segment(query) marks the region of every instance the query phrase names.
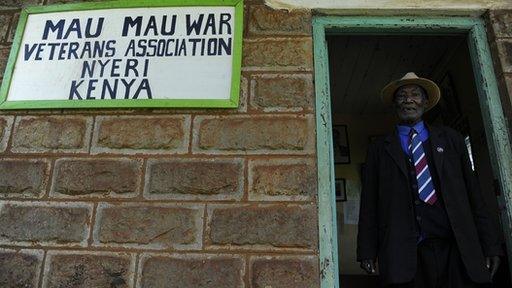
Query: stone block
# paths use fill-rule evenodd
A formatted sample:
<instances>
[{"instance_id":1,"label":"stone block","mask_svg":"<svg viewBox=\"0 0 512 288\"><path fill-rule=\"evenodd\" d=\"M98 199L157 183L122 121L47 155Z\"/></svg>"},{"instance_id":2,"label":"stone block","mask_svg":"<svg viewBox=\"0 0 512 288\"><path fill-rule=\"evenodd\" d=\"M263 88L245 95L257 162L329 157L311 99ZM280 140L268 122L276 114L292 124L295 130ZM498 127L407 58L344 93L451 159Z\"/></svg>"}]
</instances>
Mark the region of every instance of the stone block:
<instances>
[{"instance_id":1,"label":"stone block","mask_svg":"<svg viewBox=\"0 0 512 288\"><path fill-rule=\"evenodd\" d=\"M502 71L504 73L512 73L512 39L502 39L504 40L499 40L495 43L497 43L498 58L501 65Z\"/></svg>"},{"instance_id":2,"label":"stone block","mask_svg":"<svg viewBox=\"0 0 512 288\"><path fill-rule=\"evenodd\" d=\"M121 158L117 159L113 158L109 159L88 159L67 158L56 160L51 195L60 197L71 196L69 197L92 196L123 197L133 197L139 192L141 184L142 166L142 162L138 160L134 159Z\"/></svg>"},{"instance_id":3,"label":"stone block","mask_svg":"<svg viewBox=\"0 0 512 288\"><path fill-rule=\"evenodd\" d=\"M313 67L313 52L312 39L307 37L302 38L276 38L254 39L245 39L243 45L243 55L242 64L245 70L293 70L310 71Z\"/></svg>"},{"instance_id":4,"label":"stone block","mask_svg":"<svg viewBox=\"0 0 512 288\"><path fill-rule=\"evenodd\" d=\"M146 198L153 199L201 200L239 200L243 195L244 167L242 159L227 159L223 158L195 159L186 158L182 159L168 159L170 160L152 159L148 160L147 166L145 190L144 194Z\"/></svg>"},{"instance_id":5,"label":"stone block","mask_svg":"<svg viewBox=\"0 0 512 288\"><path fill-rule=\"evenodd\" d=\"M284 10L275 10L264 5L251 5L249 9L248 35L311 35L312 26L311 13L306 10L294 10L290 11Z\"/></svg>"},{"instance_id":6,"label":"stone block","mask_svg":"<svg viewBox=\"0 0 512 288\"><path fill-rule=\"evenodd\" d=\"M498 84L503 111L504 115L506 119L512 119L512 73L505 73L507 74L502 74L499 76L497 76Z\"/></svg>"},{"instance_id":7,"label":"stone block","mask_svg":"<svg viewBox=\"0 0 512 288\"><path fill-rule=\"evenodd\" d=\"M320 286L319 278L318 259L314 256L257 256L250 259L250 283L252 288L265 288L269 287L292 288L311 288Z\"/></svg>"},{"instance_id":8,"label":"stone block","mask_svg":"<svg viewBox=\"0 0 512 288\"><path fill-rule=\"evenodd\" d=\"M8 32L9 26L11 22L12 16L12 14L8 13L0 13L0 42L4 42L6 39Z\"/></svg>"},{"instance_id":9,"label":"stone block","mask_svg":"<svg viewBox=\"0 0 512 288\"><path fill-rule=\"evenodd\" d=\"M190 124L190 116L116 116L110 117L98 116L93 139L93 153L124 153L128 154L139 153L188 153Z\"/></svg>"},{"instance_id":10,"label":"stone block","mask_svg":"<svg viewBox=\"0 0 512 288\"><path fill-rule=\"evenodd\" d=\"M512 73L509 74L505 74L504 77L504 78L506 89L507 94L506 97L503 98L508 99L509 102L512 103Z\"/></svg>"},{"instance_id":11,"label":"stone block","mask_svg":"<svg viewBox=\"0 0 512 288\"><path fill-rule=\"evenodd\" d=\"M251 76L251 97L250 104L253 109L260 110L267 112L276 111L312 111L314 99L312 75L308 74L260 74Z\"/></svg>"},{"instance_id":12,"label":"stone block","mask_svg":"<svg viewBox=\"0 0 512 288\"><path fill-rule=\"evenodd\" d=\"M17 202L5 201L0 203L0 244L25 245L43 245L64 246L75 245L85 246L87 243L91 215L92 205L79 203Z\"/></svg>"},{"instance_id":13,"label":"stone block","mask_svg":"<svg viewBox=\"0 0 512 288\"><path fill-rule=\"evenodd\" d=\"M214 248L224 247L235 248L264 249L268 250L273 248L308 249L312 250L317 248L317 218L315 206L283 205L209 205L208 214L208 243Z\"/></svg>"},{"instance_id":14,"label":"stone block","mask_svg":"<svg viewBox=\"0 0 512 288\"><path fill-rule=\"evenodd\" d=\"M244 273L244 261L241 256L227 255L206 255L194 254L180 255L176 254L166 255L144 254L141 259L139 268L140 274L138 288L160 288L175 288L190 287L213 288L227 287L234 288L240 288L244 287L243 279Z\"/></svg>"},{"instance_id":15,"label":"stone block","mask_svg":"<svg viewBox=\"0 0 512 288\"><path fill-rule=\"evenodd\" d=\"M84 153L88 151L90 134L92 127L92 117L68 116L22 116L17 118L14 126L12 151L18 153L36 153L49 152Z\"/></svg>"},{"instance_id":16,"label":"stone block","mask_svg":"<svg viewBox=\"0 0 512 288\"><path fill-rule=\"evenodd\" d=\"M200 249L202 245L202 229L203 205L149 205L127 204L119 205L99 204L94 232L95 245L102 246L112 246L146 248L157 249Z\"/></svg>"},{"instance_id":17,"label":"stone block","mask_svg":"<svg viewBox=\"0 0 512 288\"><path fill-rule=\"evenodd\" d=\"M133 287L133 280L135 264L135 254L93 252L89 251L85 252L65 251L50 251L47 255L43 287L48 288L58 288L69 287L78 288L103 287L107 288L112 287L118 288Z\"/></svg>"},{"instance_id":18,"label":"stone block","mask_svg":"<svg viewBox=\"0 0 512 288\"><path fill-rule=\"evenodd\" d=\"M235 110L229 109L231 110L221 109L217 111L223 112L229 111L233 113L235 113L242 112L242 113L247 111L248 99L249 82L247 78L243 75L241 75L240 82L240 83L239 104L237 109Z\"/></svg>"},{"instance_id":19,"label":"stone block","mask_svg":"<svg viewBox=\"0 0 512 288\"><path fill-rule=\"evenodd\" d=\"M45 193L49 179L50 169L50 162L45 159L4 159L0 159L0 183L0 198L27 197L40 197Z\"/></svg>"},{"instance_id":20,"label":"stone block","mask_svg":"<svg viewBox=\"0 0 512 288\"><path fill-rule=\"evenodd\" d=\"M17 28L18 23L20 14L17 12L15 13L14 13L11 21L11 25L7 36L7 42L12 43L14 39Z\"/></svg>"},{"instance_id":21,"label":"stone block","mask_svg":"<svg viewBox=\"0 0 512 288\"><path fill-rule=\"evenodd\" d=\"M23 249L19 250L5 249L0 248L0 287L7 288L34 288L38 287L41 266L44 252L41 250L27 250Z\"/></svg>"},{"instance_id":22,"label":"stone block","mask_svg":"<svg viewBox=\"0 0 512 288\"><path fill-rule=\"evenodd\" d=\"M12 125L13 123L14 117L10 116L0 116L0 153L4 152L6 150L8 142L11 132Z\"/></svg>"},{"instance_id":23,"label":"stone block","mask_svg":"<svg viewBox=\"0 0 512 288\"><path fill-rule=\"evenodd\" d=\"M11 46L9 45L1 45L0 43L0 79L2 79L4 75L8 60L10 52Z\"/></svg>"},{"instance_id":24,"label":"stone block","mask_svg":"<svg viewBox=\"0 0 512 288\"><path fill-rule=\"evenodd\" d=\"M490 10L490 20L494 35L497 38L512 37L512 10Z\"/></svg>"},{"instance_id":25,"label":"stone block","mask_svg":"<svg viewBox=\"0 0 512 288\"><path fill-rule=\"evenodd\" d=\"M41 4L42 0L0 0L0 8L16 8L30 6L34 5Z\"/></svg>"},{"instance_id":26,"label":"stone block","mask_svg":"<svg viewBox=\"0 0 512 288\"><path fill-rule=\"evenodd\" d=\"M196 117L194 121L194 143L193 152L197 153L222 154L309 154L314 152L314 137L315 133L314 120L311 115L306 116L288 115L263 115L259 116L253 115L248 116L232 116L228 117L200 116Z\"/></svg>"},{"instance_id":27,"label":"stone block","mask_svg":"<svg viewBox=\"0 0 512 288\"><path fill-rule=\"evenodd\" d=\"M316 167L313 160L305 159L263 159L259 160L253 160L249 162L248 176L249 182L249 200L262 201L305 201L309 200L316 195L317 178Z\"/></svg>"}]
</instances>

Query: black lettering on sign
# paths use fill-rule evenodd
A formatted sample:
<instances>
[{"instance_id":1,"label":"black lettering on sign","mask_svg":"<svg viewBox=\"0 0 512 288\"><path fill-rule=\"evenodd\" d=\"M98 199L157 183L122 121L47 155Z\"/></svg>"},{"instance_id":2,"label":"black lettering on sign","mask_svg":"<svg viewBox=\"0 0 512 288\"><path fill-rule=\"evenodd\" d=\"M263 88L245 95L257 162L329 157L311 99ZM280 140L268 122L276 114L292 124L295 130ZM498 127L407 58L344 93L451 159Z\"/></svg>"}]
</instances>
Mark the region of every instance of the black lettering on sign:
<instances>
[{"instance_id":1,"label":"black lettering on sign","mask_svg":"<svg viewBox=\"0 0 512 288\"><path fill-rule=\"evenodd\" d=\"M44 48L46 45L47 44L43 43L39 45L38 44L38 48L35 56L35 60L43 60L43 57L42 59L41 54L44 50Z\"/></svg>"},{"instance_id":2,"label":"black lettering on sign","mask_svg":"<svg viewBox=\"0 0 512 288\"><path fill-rule=\"evenodd\" d=\"M96 60L92 60L91 62L87 61L84 61L82 67L81 77L79 78L85 78L86 74L91 78L93 77L96 64Z\"/></svg>"},{"instance_id":3,"label":"black lettering on sign","mask_svg":"<svg viewBox=\"0 0 512 288\"><path fill-rule=\"evenodd\" d=\"M120 75L118 71L120 67L119 63L123 60L121 59L113 59L112 62L110 76L113 77L119 77Z\"/></svg>"},{"instance_id":4,"label":"black lettering on sign","mask_svg":"<svg viewBox=\"0 0 512 288\"><path fill-rule=\"evenodd\" d=\"M118 79L116 79L113 81L114 83L112 87L111 82L104 78L102 91L101 95L101 99L105 99L106 92L108 91L110 99L116 99L116 97L118 86Z\"/></svg>"},{"instance_id":5,"label":"black lettering on sign","mask_svg":"<svg viewBox=\"0 0 512 288\"><path fill-rule=\"evenodd\" d=\"M24 49L24 60L26 61L30 59L30 57L37 48L38 44L28 45L30 44L25 44Z\"/></svg>"},{"instance_id":6,"label":"black lettering on sign","mask_svg":"<svg viewBox=\"0 0 512 288\"><path fill-rule=\"evenodd\" d=\"M86 95L86 99L91 100L95 99L94 95L93 97L92 94L92 90L93 92L96 88L96 83L99 81L96 79L90 79L88 85L87 93Z\"/></svg>"},{"instance_id":7,"label":"black lettering on sign","mask_svg":"<svg viewBox=\"0 0 512 288\"><path fill-rule=\"evenodd\" d=\"M125 92L124 99L129 99L130 97L130 92L131 88L135 82L136 80L137 79L133 79L128 82L124 79L121 79L121 83L125 86Z\"/></svg>"},{"instance_id":8,"label":"black lettering on sign","mask_svg":"<svg viewBox=\"0 0 512 288\"><path fill-rule=\"evenodd\" d=\"M191 16L192 15L188 14L186 16L186 27L187 35L191 35L193 31L195 35L199 35L200 34L200 30L202 25L202 20L203 22L204 15L202 14L199 15L198 19L192 21Z\"/></svg>"},{"instance_id":9,"label":"black lettering on sign","mask_svg":"<svg viewBox=\"0 0 512 288\"><path fill-rule=\"evenodd\" d=\"M139 76L138 70L137 72L138 60L136 59L127 59L127 64L126 62L124 77L128 77L130 73L131 70L136 78L137 77Z\"/></svg>"},{"instance_id":10,"label":"black lettering on sign","mask_svg":"<svg viewBox=\"0 0 512 288\"><path fill-rule=\"evenodd\" d=\"M192 55L197 55L196 52L197 44L203 39L197 38L191 38L187 40L192 43Z\"/></svg>"},{"instance_id":11,"label":"black lettering on sign","mask_svg":"<svg viewBox=\"0 0 512 288\"><path fill-rule=\"evenodd\" d=\"M169 36L174 35L176 27L176 22L177 16L173 14L170 18L170 21L168 21L168 15L164 15L160 18L153 16L151 16L147 19L142 16L134 17L136 18L129 17L125 17L123 24L122 37L131 36L136 36L134 37L143 36L160 36L158 35Z\"/></svg>"},{"instance_id":12,"label":"black lettering on sign","mask_svg":"<svg viewBox=\"0 0 512 288\"><path fill-rule=\"evenodd\" d=\"M137 99L144 96L148 99L152 99L152 92L148 78L141 79L137 78L128 79L120 78L115 79L105 79L101 80L97 79L81 80L77 81L77 80L72 81L69 96L69 100L84 100L104 99L108 97L111 99Z\"/></svg>"},{"instance_id":13,"label":"black lettering on sign","mask_svg":"<svg viewBox=\"0 0 512 288\"><path fill-rule=\"evenodd\" d=\"M213 14L208 14L208 15L204 30L203 31L203 35L207 35L210 30L212 36L216 34L215 19L215 15Z\"/></svg>"},{"instance_id":14,"label":"black lettering on sign","mask_svg":"<svg viewBox=\"0 0 512 288\"><path fill-rule=\"evenodd\" d=\"M62 43L61 48L59 52L58 58L59 60L63 60L66 59L65 53L66 54L67 52L66 47L70 44L68 43Z\"/></svg>"},{"instance_id":15,"label":"black lettering on sign","mask_svg":"<svg viewBox=\"0 0 512 288\"><path fill-rule=\"evenodd\" d=\"M78 39L82 38L82 34L80 24L79 19L73 19L67 30L65 36L64 34L64 39L67 39L73 31L74 32L75 32Z\"/></svg>"},{"instance_id":16,"label":"black lettering on sign","mask_svg":"<svg viewBox=\"0 0 512 288\"><path fill-rule=\"evenodd\" d=\"M226 41L224 39L220 38L219 37L219 42L218 55L223 55L223 51L226 55L231 55L232 51L232 38L228 38L227 44Z\"/></svg>"},{"instance_id":17,"label":"black lettering on sign","mask_svg":"<svg viewBox=\"0 0 512 288\"><path fill-rule=\"evenodd\" d=\"M47 20L45 26L42 39L44 40L48 39L48 35L50 32L57 32L57 36L56 39L62 39L62 35L63 33L65 20L63 19L60 20L56 23L58 24L54 24L52 20Z\"/></svg>"},{"instance_id":18,"label":"black lettering on sign","mask_svg":"<svg viewBox=\"0 0 512 288\"><path fill-rule=\"evenodd\" d=\"M211 13L206 15L204 14L200 14L195 17L189 14L186 15L186 29L187 35L219 35L225 33L226 30L229 35L232 31L230 21L232 16L228 13L223 13L219 16L213 13Z\"/></svg>"},{"instance_id":19,"label":"black lettering on sign","mask_svg":"<svg viewBox=\"0 0 512 288\"><path fill-rule=\"evenodd\" d=\"M75 98L81 100L83 99L80 94L79 95L78 89L80 86L84 81L85 80L81 80L78 82L75 80L73 80L71 84L71 87L69 95L69 100L73 100L75 96L78 98Z\"/></svg>"},{"instance_id":20,"label":"black lettering on sign","mask_svg":"<svg viewBox=\"0 0 512 288\"><path fill-rule=\"evenodd\" d=\"M56 24L51 20L47 20L44 27L42 39L47 40L51 33L56 33L55 39L59 40L63 39L67 39L73 33L78 39L84 38L84 32L85 32L85 38L94 38L98 37L101 33L103 28L104 21L104 17L99 17L95 24L93 18L87 18L85 25L85 31L82 30L82 24L80 19L76 18L72 19L70 24L66 28L66 20L64 19L59 20Z\"/></svg>"},{"instance_id":21,"label":"black lettering on sign","mask_svg":"<svg viewBox=\"0 0 512 288\"><path fill-rule=\"evenodd\" d=\"M98 62L100 66L100 73L99 77L103 77L105 71L105 67L109 64L110 60L102 61L103 60L98 60Z\"/></svg>"},{"instance_id":22,"label":"black lettering on sign","mask_svg":"<svg viewBox=\"0 0 512 288\"><path fill-rule=\"evenodd\" d=\"M122 35L124 37L128 35L128 30L131 28L135 27L136 30L135 35L135 36L139 36L141 31L142 20L142 16L139 16L134 19L133 18L128 16L129 17L125 17L123 24L123 28Z\"/></svg>"},{"instance_id":23,"label":"black lettering on sign","mask_svg":"<svg viewBox=\"0 0 512 288\"><path fill-rule=\"evenodd\" d=\"M61 43L56 43L58 42L54 43L47 43L47 44L50 48L50 53L49 60L54 60L55 52L56 52L56 48L57 48L62 44Z\"/></svg>"},{"instance_id":24,"label":"black lettering on sign","mask_svg":"<svg viewBox=\"0 0 512 288\"><path fill-rule=\"evenodd\" d=\"M139 96L142 91L144 90L146 91L146 95L148 99L152 99L152 94L148 79L143 79L140 84L134 95L133 94L133 99L138 99Z\"/></svg>"},{"instance_id":25,"label":"black lettering on sign","mask_svg":"<svg viewBox=\"0 0 512 288\"><path fill-rule=\"evenodd\" d=\"M227 13L223 13L220 15L219 34L221 34L221 36L224 32L224 26L225 28L226 26L227 34L231 35L232 34L231 25L229 22L230 21L232 17L231 14Z\"/></svg>"},{"instance_id":26,"label":"black lettering on sign","mask_svg":"<svg viewBox=\"0 0 512 288\"><path fill-rule=\"evenodd\" d=\"M176 26L176 21L177 17L176 15L172 15L171 25L167 26L167 15L164 15L162 20L161 29L161 34L165 36L169 36L174 35Z\"/></svg>"}]
</instances>

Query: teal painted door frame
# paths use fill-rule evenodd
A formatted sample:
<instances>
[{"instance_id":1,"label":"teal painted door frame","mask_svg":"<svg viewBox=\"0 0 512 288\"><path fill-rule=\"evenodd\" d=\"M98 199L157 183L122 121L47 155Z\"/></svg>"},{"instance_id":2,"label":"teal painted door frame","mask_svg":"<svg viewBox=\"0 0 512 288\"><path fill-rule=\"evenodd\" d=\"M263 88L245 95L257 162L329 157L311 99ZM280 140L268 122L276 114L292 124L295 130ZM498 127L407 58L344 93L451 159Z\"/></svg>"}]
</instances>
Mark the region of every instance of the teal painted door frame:
<instances>
[{"instance_id":1,"label":"teal painted door frame","mask_svg":"<svg viewBox=\"0 0 512 288\"><path fill-rule=\"evenodd\" d=\"M506 208L501 215L506 238L508 257L512 259L512 159L511 144L502 108L485 29L484 23L480 18L458 17L441 17L437 18L427 17L337 17L322 16L313 18L313 30L315 77L318 178L318 200L319 222L320 278L322 288L339 288L337 234L336 219L333 152L329 78L329 62L327 50L326 35L351 33L352 34L418 34L422 35L463 33L467 35L471 57L485 129L486 136L494 172L500 182L502 194L498 199L501 206Z\"/></svg>"}]
</instances>

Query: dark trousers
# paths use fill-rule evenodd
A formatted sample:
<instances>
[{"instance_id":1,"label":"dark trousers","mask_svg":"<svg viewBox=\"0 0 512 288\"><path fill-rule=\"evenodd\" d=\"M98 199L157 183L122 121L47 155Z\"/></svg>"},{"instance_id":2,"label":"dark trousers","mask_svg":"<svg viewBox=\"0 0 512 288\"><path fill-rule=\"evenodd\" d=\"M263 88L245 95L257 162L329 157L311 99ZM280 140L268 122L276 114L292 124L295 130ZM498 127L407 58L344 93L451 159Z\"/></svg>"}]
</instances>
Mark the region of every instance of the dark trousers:
<instances>
[{"instance_id":1,"label":"dark trousers","mask_svg":"<svg viewBox=\"0 0 512 288\"><path fill-rule=\"evenodd\" d=\"M424 239L418 246L417 272L415 278L412 282L400 284L393 284L386 287L403 288L466 288L481 287L470 279L466 271L456 244L455 240L435 239Z\"/></svg>"}]
</instances>

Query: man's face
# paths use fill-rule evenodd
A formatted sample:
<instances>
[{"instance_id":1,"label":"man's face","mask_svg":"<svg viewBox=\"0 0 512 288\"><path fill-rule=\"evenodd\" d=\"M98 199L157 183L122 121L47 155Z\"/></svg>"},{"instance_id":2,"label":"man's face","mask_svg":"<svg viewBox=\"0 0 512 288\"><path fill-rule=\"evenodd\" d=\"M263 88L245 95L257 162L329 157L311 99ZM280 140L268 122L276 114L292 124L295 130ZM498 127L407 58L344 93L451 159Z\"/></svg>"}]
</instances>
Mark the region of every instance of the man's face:
<instances>
[{"instance_id":1,"label":"man's face","mask_svg":"<svg viewBox=\"0 0 512 288\"><path fill-rule=\"evenodd\" d=\"M413 84L408 85L404 85L397 89L394 96L394 107L398 117L401 123L414 124L419 121L422 117L428 104L427 96L423 89L417 85Z\"/></svg>"}]
</instances>

